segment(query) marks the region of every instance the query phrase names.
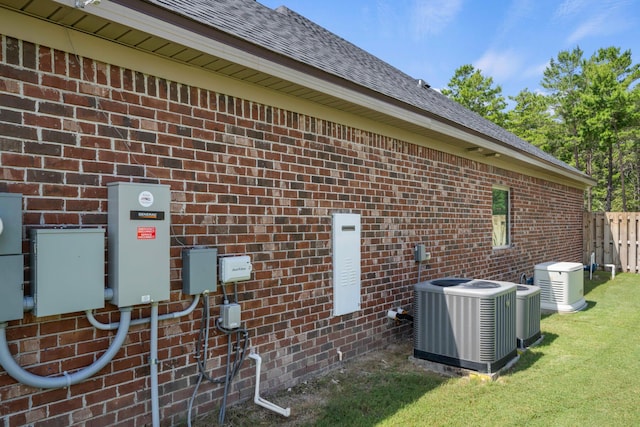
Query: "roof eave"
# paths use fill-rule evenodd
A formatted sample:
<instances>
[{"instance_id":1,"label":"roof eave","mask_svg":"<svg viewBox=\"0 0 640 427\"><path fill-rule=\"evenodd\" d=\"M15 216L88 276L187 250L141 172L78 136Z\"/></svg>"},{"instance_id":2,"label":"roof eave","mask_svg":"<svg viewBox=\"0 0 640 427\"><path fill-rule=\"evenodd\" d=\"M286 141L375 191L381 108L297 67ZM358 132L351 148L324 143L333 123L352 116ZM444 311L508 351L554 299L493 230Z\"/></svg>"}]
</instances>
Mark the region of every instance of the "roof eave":
<instances>
[{"instance_id":1,"label":"roof eave","mask_svg":"<svg viewBox=\"0 0 640 427\"><path fill-rule=\"evenodd\" d=\"M425 129L430 133L443 135L485 149L490 152L525 163L536 169L544 168L551 174L573 182L578 186L585 189L595 185L595 181L586 175L561 167L513 147L501 141L404 102L350 81L323 71L217 29L192 20L154 4L138 0L111 0L96 7L88 7L86 12L145 32L255 70L311 89L338 99L344 100L370 110L383 113L402 122ZM75 0L52 0L57 3L75 8Z\"/></svg>"}]
</instances>

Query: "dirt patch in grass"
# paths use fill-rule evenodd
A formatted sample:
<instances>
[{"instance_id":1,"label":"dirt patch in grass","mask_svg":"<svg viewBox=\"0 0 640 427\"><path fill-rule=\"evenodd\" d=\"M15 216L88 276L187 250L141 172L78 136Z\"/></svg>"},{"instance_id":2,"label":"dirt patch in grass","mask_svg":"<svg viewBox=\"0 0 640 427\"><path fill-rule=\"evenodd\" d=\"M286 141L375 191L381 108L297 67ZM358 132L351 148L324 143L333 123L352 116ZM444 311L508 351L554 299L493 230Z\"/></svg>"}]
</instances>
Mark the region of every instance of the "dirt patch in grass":
<instances>
[{"instance_id":1,"label":"dirt patch in grass","mask_svg":"<svg viewBox=\"0 0 640 427\"><path fill-rule=\"evenodd\" d=\"M271 394L261 393L263 398L283 408L291 407L291 415L287 418L254 404L252 400L227 408L225 426L249 427L264 426L296 426L315 425L317 420L322 416L329 401L333 397L338 396L354 384L366 387L368 377L375 373L383 371L401 374L411 372L424 372L424 370L410 361L409 357L412 353L412 344L409 341L391 344L382 350L371 352L363 356L350 360L345 361L335 369L315 378L305 381L299 385L290 389ZM217 414L213 414L204 420L193 424L198 427L217 425Z\"/></svg>"}]
</instances>

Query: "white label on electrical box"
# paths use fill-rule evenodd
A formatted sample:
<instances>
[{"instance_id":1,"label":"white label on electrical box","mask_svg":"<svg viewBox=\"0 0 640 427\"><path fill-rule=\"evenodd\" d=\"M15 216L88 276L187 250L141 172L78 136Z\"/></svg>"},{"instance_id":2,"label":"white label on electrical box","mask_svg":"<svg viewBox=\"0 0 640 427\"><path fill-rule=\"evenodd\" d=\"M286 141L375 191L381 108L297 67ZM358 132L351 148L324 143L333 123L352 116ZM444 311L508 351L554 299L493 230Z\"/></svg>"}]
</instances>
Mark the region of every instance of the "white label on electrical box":
<instances>
[{"instance_id":1,"label":"white label on electrical box","mask_svg":"<svg viewBox=\"0 0 640 427\"><path fill-rule=\"evenodd\" d=\"M138 203L139 201L140 205L146 208L150 207L153 203L154 202L154 198L153 194L149 191L143 191L139 194L138 199Z\"/></svg>"},{"instance_id":2,"label":"white label on electrical box","mask_svg":"<svg viewBox=\"0 0 640 427\"><path fill-rule=\"evenodd\" d=\"M142 295L141 298L141 303L147 303L151 302L151 296L149 295Z\"/></svg>"}]
</instances>

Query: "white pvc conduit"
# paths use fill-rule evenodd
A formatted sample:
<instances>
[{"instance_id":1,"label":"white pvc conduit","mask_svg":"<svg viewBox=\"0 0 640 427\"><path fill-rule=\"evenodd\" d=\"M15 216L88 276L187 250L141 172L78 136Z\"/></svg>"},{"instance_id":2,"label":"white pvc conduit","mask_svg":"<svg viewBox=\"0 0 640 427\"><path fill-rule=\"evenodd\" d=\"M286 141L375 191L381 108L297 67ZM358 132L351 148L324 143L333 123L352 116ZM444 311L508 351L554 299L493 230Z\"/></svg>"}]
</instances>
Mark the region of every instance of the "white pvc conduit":
<instances>
[{"instance_id":1,"label":"white pvc conduit","mask_svg":"<svg viewBox=\"0 0 640 427\"><path fill-rule=\"evenodd\" d=\"M6 322L0 323L0 364L10 376L21 383L34 387L51 389L52 388L64 388L83 381L97 373L109 363L120 349L127 336L130 324L131 314L131 307L120 308L121 316L118 330L112 343L102 356L89 366L70 374L64 371L63 376L55 377L45 377L34 374L27 371L17 364L10 352L6 336Z\"/></svg>"},{"instance_id":2,"label":"white pvc conduit","mask_svg":"<svg viewBox=\"0 0 640 427\"><path fill-rule=\"evenodd\" d=\"M256 381L254 397L254 403L265 408L277 413L285 417L290 417L290 408L283 408L279 406L260 397L260 393L259 389L260 385L260 377L262 358L256 353L252 351L249 355L249 358L256 360Z\"/></svg>"}]
</instances>

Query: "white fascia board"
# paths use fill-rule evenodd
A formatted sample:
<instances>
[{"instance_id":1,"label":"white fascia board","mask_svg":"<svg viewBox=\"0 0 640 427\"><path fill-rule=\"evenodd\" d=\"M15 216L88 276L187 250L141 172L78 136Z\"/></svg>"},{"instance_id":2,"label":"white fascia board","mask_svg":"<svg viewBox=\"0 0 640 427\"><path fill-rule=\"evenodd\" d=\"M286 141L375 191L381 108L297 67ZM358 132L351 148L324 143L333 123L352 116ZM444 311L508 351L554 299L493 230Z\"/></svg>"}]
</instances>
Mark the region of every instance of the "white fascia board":
<instances>
[{"instance_id":1,"label":"white fascia board","mask_svg":"<svg viewBox=\"0 0 640 427\"><path fill-rule=\"evenodd\" d=\"M253 55L242 50L208 38L183 28L149 16L107 0L100 3L86 6L83 10L88 13L200 51L229 61L320 92L390 116L435 132L485 148L495 153L521 161L537 168L552 169L555 173L571 180L576 180L587 186L594 185L589 179L575 174L570 171L498 144L474 134L381 100L290 68L286 66ZM75 8L75 0L52 0L58 3Z\"/></svg>"}]
</instances>

